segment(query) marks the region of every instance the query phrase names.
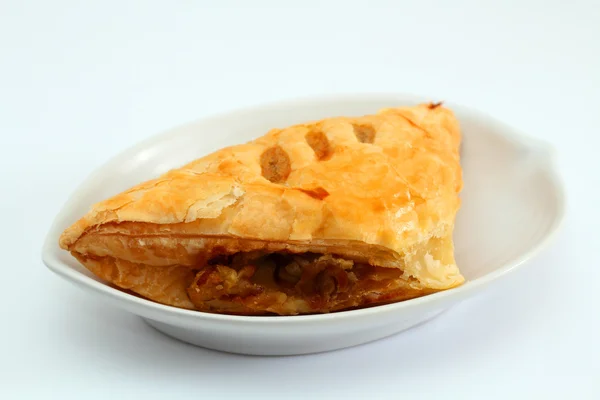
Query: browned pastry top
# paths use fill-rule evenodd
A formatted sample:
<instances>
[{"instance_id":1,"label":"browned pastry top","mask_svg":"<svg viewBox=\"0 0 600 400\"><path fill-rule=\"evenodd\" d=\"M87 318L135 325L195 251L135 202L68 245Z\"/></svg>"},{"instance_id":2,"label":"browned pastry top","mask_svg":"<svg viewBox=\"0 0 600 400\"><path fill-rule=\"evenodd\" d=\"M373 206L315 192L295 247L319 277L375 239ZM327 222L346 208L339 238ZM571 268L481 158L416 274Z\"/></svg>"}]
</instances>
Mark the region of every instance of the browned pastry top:
<instances>
[{"instance_id":1,"label":"browned pastry top","mask_svg":"<svg viewBox=\"0 0 600 400\"><path fill-rule=\"evenodd\" d=\"M458 122L450 110L438 104L424 104L419 106L384 109L374 115L353 118L339 117L273 130L251 142L222 149L94 205L91 211L66 230L59 239L61 247L75 253L81 261L107 257L121 262L158 267L184 266L193 267L219 253L233 253L256 250L332 254L372 265L402 269L405 276L415 279L414 288L445 289L462 283L463 279L454 261L451 237L462 183L459 155L460 133Z\"/></svg>"}]
</instances>

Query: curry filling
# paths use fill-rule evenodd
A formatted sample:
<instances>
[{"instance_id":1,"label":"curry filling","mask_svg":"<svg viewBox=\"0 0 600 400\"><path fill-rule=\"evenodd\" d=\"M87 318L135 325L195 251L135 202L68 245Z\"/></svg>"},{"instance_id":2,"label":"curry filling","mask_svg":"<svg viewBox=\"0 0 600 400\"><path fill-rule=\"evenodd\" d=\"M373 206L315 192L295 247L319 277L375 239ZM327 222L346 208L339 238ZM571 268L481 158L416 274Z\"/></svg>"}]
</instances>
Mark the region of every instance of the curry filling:
<instances>
[{"instance_id":1,"label":"curry filling","mask_svg":"<svg viewBox=\"0 0 600 400\"><path fill-rule=\"evenodd\" d=\"M274 314L287 315L292 314L319 313L407 299L422 294L422 290L413 289L410 284L413 279L404 277L402 269L377 267L344 259L336 256L310 253L296 254L250 252L212 258L196 275L192 284L188 289L189 298L199 310L231 313L256 314Z\"/></svg>"}]
</instances>

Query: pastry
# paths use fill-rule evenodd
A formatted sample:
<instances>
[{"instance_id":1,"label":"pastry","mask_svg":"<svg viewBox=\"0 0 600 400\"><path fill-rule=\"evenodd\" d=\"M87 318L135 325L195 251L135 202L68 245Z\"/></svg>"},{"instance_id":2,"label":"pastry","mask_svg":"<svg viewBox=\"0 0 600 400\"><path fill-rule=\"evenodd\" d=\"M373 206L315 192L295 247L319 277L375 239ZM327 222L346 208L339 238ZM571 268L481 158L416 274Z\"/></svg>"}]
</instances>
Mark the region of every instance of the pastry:
<instances>
[{"instance_id":1,"label":"pastry","mask_svg":"<svg viewBox=\"0 0 600 400\"><path fill-rule=\"evenodd\" d=\"M388 108L364 117L336 117L270 131L252 142L224 148L100 202L62 233L59 244L94 274L113 285L162 304L206 312L248 315L291 315L333 312L405 300L458 286L465 281L455 263L452 235L462 182L459 152L461 136L458 122L450 109L438 104L423 104L411 107Z\"/></svg>"}]
</instances>

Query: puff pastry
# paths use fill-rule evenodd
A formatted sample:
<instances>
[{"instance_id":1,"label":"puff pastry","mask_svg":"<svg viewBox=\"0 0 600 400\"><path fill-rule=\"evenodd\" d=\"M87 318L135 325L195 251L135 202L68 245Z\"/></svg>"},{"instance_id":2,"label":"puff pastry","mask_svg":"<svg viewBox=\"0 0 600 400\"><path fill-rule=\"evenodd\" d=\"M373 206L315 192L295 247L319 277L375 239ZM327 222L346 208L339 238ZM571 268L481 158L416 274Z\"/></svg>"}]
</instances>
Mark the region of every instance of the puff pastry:
<instances>
[{"instance_id":1,"label":"puff pastry","mask_svg":"<svg viewBox=\"0 0 600 400\"><path fill-rule=\"evenodd\" d=\"M459 125L451 110L437 104L422 104L412 107L386 108L373 115L354 118L336 117L274 130L251 142L222 149L94 205L90 211L62 233L60 244L95 275L118 287L167 305L199 311L251 315L289 315L332 312L409 299L460 285L464 280L455 263L452 236L462 182L459 152L461 137Z\"/></svg>"}]
</instances>

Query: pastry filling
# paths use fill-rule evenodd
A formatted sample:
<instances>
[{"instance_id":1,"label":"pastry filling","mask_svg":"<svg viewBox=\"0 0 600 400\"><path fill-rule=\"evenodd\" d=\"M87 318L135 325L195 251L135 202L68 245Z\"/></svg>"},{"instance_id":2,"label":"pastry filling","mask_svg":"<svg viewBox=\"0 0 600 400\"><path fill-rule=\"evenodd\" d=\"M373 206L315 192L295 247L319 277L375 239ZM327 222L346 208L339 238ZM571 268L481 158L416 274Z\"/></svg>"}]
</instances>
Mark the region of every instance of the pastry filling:
<instances>
[{"instance_id":1,"label":"pastry filling","mask_svg":"<svg viewBox=\"0 0 600 400\"><path fill-rule=\"evenodd\" d=\"M207 266L200 270L188 290L189 298L199 310L249 314L284 314L311 313L332 311L371 304L376 304L414 297L418 292L411 289L408 284L412 279L403 277L402 269L377 267L340 258L336 256L310 253L296 254L250 252L224 256L218 256L210 260Z\"/></svg>"}]
</instances>

